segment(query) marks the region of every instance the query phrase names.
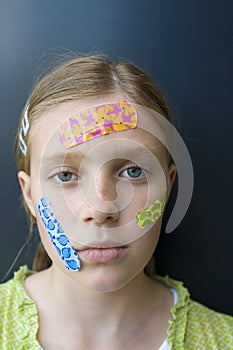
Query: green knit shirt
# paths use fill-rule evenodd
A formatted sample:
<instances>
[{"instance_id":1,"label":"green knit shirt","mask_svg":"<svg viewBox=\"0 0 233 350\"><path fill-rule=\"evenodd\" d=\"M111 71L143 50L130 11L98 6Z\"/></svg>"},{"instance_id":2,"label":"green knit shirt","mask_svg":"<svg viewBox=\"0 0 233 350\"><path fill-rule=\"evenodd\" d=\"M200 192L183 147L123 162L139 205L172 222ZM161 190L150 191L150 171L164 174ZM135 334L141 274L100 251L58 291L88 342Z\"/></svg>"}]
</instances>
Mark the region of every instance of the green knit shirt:
<instances>
[{"instance_id":1,"label":"green knit shirt","mask_svg":"<svg viewBox=\"0 0 233 350\"><path fill-rule=\"evenodd\" d=\"M168 341L171 350L191 349L200 350L233 350L233 317L213 311L195 301L191 300L188 291L181 282L172 279L167 276L165 277L155 276L156 280L170 288L174 288L178 295L178 300L171 310L172 316L169 322L168 337ZM13 278L7 282L0 285L0 350L40 350L40 345L37 340L38 320L37 309L35 304L26 293L24 287L24 278L35 272L30 271L27 266L22 266L15 274Z\"/></svg>"}]
</instances>

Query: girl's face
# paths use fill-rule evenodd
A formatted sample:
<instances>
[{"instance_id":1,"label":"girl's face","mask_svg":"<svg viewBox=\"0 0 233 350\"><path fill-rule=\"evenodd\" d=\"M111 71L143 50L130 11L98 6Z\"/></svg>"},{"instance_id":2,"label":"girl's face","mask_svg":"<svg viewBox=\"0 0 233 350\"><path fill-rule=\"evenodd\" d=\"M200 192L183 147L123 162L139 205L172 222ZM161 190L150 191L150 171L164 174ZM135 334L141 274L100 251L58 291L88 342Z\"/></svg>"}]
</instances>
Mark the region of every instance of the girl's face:
<instances>
[{"instance_id":1,"label":"girl's face","mask_svg":"<svg viewBox=\"0 0 233 350\"><path fill-rule=\"evenodd\" d=\"M174 166L168 167L165 149L159 141L151 134L143 129L143 123L134 129L96 137L88 141L68 149L60 142L58 134L58 126L68 118L83 110L101 103L94 101L86 101L59 105L43 115L37 123L33 125L31 132L31 172L30 177L23 172L19 172L19 180L27 203L31 212L36 218L42 241L53 262L52 268L57 269L89 288L100 291L111 291L116 290L127 284L132 278L141 273L154 252L160 234L162 214L156 222L143 229L137 225L137 215L145 208L149 206L166 193L168 198L176 173ZM77 272L67 270L62 262L55 249L38 211L38 204L42 198L47 198L52 206L53 214L61 225L73 248L78 254L81 264L81 270ZM101 104L110 103L118 99L109 97L102 100Z\"/></svg>"}]
</instances>

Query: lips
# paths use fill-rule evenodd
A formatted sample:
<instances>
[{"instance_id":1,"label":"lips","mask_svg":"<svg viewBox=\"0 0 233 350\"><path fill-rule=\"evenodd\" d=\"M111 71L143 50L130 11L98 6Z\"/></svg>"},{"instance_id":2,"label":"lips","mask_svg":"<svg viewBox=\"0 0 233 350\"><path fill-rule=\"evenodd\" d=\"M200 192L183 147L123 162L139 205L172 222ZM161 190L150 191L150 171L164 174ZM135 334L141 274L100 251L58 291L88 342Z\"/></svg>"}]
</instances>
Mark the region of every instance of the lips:
<instances>
[{"instance_id":1,"label":"lips","mask_svg":"<svg viewBox=\"0 0 233 350\"><path fill-rule=\"evenodd\" d=\"M77 253L80 258L87 261L95 263L100 262L108 262L116 260L121 258L125 256L127 250L127 246L113 246L113 242L93 242L88 246L83 247L79 250L77 250Z\"/></svg>"},{"instance_id":2,"label":"lips","mask_svg":"<svg viewBox=\"0 0 233 350\"><path fill-rule=\"evenodd\" d=\"M113 248L120 247L124 248L128 246L126 245L119 245L119 242L109 241L93 241L87 244L88 245L82 246L83 247L77 249L78 252L88 249L103 248L101 249L108 248Z\"/></svg>"}]
</instances>

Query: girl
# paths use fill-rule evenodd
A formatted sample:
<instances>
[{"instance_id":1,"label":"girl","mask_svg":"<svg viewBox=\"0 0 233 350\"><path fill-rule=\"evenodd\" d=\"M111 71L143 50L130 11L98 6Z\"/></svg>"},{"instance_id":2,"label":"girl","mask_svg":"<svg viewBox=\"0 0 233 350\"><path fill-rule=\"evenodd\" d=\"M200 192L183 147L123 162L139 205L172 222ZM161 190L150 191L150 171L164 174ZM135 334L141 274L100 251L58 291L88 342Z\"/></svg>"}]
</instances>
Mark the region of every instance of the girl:
<instances>
[{"instance_id":1,"label":"girl","mask_svg":"<svg viewBox=\"0 0 233 350\"><path fill-rule=\"evenodd\" d=\"M35 257L32 271L25 266L15 273L14 278L1 285L0 317L0 337L1 349L63 349L112 350L123 349L233 349L233 319L229 316L215 312L191 300L188 292L181 282L155 275L153 270L152 257L159 238L164 210L176 176L176 166L167 149L172 149L168 131L171 120L170 112L163 97L149 76L140 69L129 63L115 63L106 58L98 56L71 59L62 64L43 78L35 87L25 106L16 136L15 155L19 171L18 176L31 228L36 224L40 234L41 242Z\"/></svg>"}]
</instances>

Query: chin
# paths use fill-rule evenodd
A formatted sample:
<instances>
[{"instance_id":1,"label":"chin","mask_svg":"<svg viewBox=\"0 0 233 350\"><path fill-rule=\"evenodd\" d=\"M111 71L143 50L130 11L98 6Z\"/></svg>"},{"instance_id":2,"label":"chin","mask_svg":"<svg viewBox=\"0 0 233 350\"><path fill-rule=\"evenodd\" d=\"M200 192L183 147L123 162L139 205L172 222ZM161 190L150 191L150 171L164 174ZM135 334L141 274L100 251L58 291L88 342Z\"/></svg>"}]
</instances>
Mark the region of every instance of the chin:
<instances>
[{"instance_id":1,"label":"chin","mask_svg":"<svg viewBox=\"0 0 233 350\"><path fill-rule=\"evenodd\" d=\"M84 286L90 290L101 293L114 292L118 291L127 285L137 274L135 271L127 271L127 269L117 268L114 266L107 266L103 264L91 269L93 271L86 271L90 269L87 269L79 272L80 282Z\"/></svg>"}]
</instances>

